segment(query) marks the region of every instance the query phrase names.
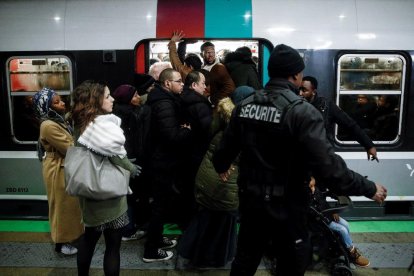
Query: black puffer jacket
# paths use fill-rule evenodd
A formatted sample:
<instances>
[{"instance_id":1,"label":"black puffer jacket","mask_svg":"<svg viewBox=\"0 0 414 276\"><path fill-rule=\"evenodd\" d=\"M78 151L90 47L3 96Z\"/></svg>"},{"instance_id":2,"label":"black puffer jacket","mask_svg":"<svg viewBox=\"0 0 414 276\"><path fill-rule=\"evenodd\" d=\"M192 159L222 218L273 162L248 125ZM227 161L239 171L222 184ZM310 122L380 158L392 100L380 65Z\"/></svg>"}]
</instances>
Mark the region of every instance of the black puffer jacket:
<instances>
[{"instance_id":1,"label":"black puffer jacket","mask_svg":"<svg viewBox=\"0 0 414 276\"><path fill-rule=\"evenodd\" d=\"M191 156L194 162L198 163L197 166L198 166L202 159L208 147L210 140L209 133L209 129L211 124L212 118L212 106L208 99L202 95L192 90L185 86L183 91L180 95L182 100L183 106L183 110L184 120L189 123L190 122L192 135L191 142L187 147Z\"/></svg>"},{"instance_id":2,"label":"black puffer jacket","mask_svg":"<svg viewBox=\"0 0 414 276\"><path fill-rule=\"evenodd\" d=\"M266 96L262 93L255 94L252 101L245 100L237 108L233 114L229 125L225 132L220 145L213 158L214 167L218 173L226 172L235 158L240 152L239 175L238 183L240 190L240 212L253 208L267 212L277 219L285 219L294 213L303 215L306 211L309 203L308 188L310 171L317 180L323 181L332 192L338 195L363 195L371 198L376 192L375 183L348 169L343 159L335 153L330 143L326 138L325 128L322 116L312 105L302 100L296 99L296 105L291 106L287 111L283 112L273 104L272 98L280 97L282 91L291 90L285 93L290 99L300 98L293 93L296 89L291 83L283 79L271 79L265 88Z\"/></svg>"},{"instance_id":3,"label":"black puffer jacket","mask_svg":"<svg viewBox=\"0 0 414 276\"><path fill-rule=\"evenodd\" d=\"M248 86L252 87L256 90L263 88L260 83L257 70L256 65L253 60L249 57L240 52L232 52L226 55L224 63L230 75L234 82L236 87L243 86Z\"/></svg>"},{"instance_id":4,"label":"black puffer jacket","mask_svg":"<svg viewBox=\"0 0 414 276\"><path fill-rule=\"evenodd\" d=\"M125 144L125 148L129 159L136 159L136 164L143 166L147 163L149 152L149 141L150 121L149 116L151 116L150 109L147 105L138 106L134 106L129 104L115 104L113 111L114 114L121 118L121 128L123 129L126 140Z\"/></svg>"},{"instance_id":5,"label":"black puffer jacket","mask_svg":"<svg viewBox=\"0 0 414 276\"><path fill-rule=\"evenodd\" d=\"M181 101L179 96L165 90L159 85L155 85L154 89L150 92L146 103L151 107L151 142L152 152L151 163L153 169L176 169L180 164L180 159L178 158L184 147L189 141L191 134L191 129L180 127L183 123Z\"/></svg>"}]
</instances>

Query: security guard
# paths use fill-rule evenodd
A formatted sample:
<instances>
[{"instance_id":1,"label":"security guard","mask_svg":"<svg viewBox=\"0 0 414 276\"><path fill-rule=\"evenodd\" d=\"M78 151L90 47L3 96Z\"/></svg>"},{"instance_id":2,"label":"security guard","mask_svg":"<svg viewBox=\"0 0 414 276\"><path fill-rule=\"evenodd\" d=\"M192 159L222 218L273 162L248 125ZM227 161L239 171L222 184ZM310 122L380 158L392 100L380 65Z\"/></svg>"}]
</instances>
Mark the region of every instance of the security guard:
<instances>
[{"instance_id":1,"label":"security guard","mask_svg":"<svg viewBox=\"0 0 414 276\"><path fill-rule=\"evenodd\" d=\"M254 275L267 245L272 241L277 261L276 269L277 275L304 275L310 254L306 225L306 214L308 206L308 187L310 171L316 179L328 183L328 188L339 195L363 195L378 202L384 202L387 192L383 186L374 183L347 168L345 162L335 154L331 145L327 140L322 116L314 107L296 95L303 76L304 62L297 51L288 46L282 44L275 47L271 54L268 65L268 69L270 80L264 89L247 98L237 107L225 132L222 141L213 158L215 168L224 182L231 172L230 163L240 154L239 175L238 179L241 217L237 253L232 265L231 275Z\"/></svg>"}]
</instances>

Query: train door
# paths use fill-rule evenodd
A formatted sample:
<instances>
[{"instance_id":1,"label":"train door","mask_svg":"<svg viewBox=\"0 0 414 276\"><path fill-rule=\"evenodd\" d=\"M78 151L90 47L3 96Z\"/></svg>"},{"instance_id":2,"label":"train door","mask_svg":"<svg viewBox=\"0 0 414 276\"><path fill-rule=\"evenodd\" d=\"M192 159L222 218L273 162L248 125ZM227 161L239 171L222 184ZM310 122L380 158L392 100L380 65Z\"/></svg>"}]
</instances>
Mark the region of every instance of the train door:
<instances>
[{"instance_id":1,"label":"train door","mask_svg":"<svg viewBox=\"0 0 414 276\"><path fill-rule=\"evenodd\" d=\"M234 51L240 47L248 47L252 53L252 58L256 63L260 79L263 84L267 83L268 79L267 68L267 63L271 52L273 48L273 44L268 40L261 38L247 38L239 39L233 38L229 39L223 38L218 39L200 38L186 38L186 53L191 53L200 55L200 47L204 42L209 41L215 45L216 57L223 61L225 56L229 52ZM154 62L163 61L169 61L168 40L164 39L146 39L138 42L135 47L134 51L135 59L135 74L143 74L148 73L150 67Z\"/></svg>"}]
</instances>

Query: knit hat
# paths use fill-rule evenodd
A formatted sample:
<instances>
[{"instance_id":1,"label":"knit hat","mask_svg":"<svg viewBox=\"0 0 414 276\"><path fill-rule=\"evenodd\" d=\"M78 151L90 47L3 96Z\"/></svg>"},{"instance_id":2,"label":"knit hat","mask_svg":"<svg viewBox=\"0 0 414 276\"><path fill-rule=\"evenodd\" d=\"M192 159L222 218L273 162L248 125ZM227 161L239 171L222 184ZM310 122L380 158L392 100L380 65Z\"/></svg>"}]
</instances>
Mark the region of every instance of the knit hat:
<instances>
[{"instance_id":1,"label":"knit hat","mask_svg":"<svg viewBox=\"0 0 414 276\"><path fill-rule=\"evenodd\" d=\"M134 87L130 85L122 85L118 87L117 87L113 93L113 96L116 102L118 103L125 104L129 104L134 95L136 91L135 87Z\"/></svg>"},{"instance_id":2,"label":"knit hat","mask_svg":"<svg viewBox=\"0 0 414 276\"><path fill-rule=\"evenodd\" d=\"M53 90L45 87L40 91L33 95L33 106L34 112L37 118L46 118L49 112L53 96L57 93Z\"/></svg>"},{"instance_id":3,"label":"knit hat","mask_svg":"<svg viewBox=\"0 0 414 276\"><path fill-rule=\"evenodd\" d=\"M249 86L240 86L236 88L232 94L232 99L235 105L237 105L243 100L249 96L254 93L255 89Z\"/></svg>"},{"instance_id":4,"label":"knit hat","mask_svg":"<svg viewBox=\"0 0 414 276\"><path fill-rule=\"evenodd\" d=\"M146 91L151 85L155 83L155 79L151 76L146 74L135 74L134 79L134 83L136 88L140 94L144 94L148 91Z\"/></svg>"},{"instance_id":5,"label":"knit hat","mask_svg":"<svg viewBox=\"0 0 414 276\"><path fill-rule=\"evenodd\" d=\"M283 44L278 44L273 50L270 56L268 64L268 73L270 78L277 77L286 77L297 74L304 70L305 66L302 58L296 50L288 46Z\"/></svg>"}]
</instances>

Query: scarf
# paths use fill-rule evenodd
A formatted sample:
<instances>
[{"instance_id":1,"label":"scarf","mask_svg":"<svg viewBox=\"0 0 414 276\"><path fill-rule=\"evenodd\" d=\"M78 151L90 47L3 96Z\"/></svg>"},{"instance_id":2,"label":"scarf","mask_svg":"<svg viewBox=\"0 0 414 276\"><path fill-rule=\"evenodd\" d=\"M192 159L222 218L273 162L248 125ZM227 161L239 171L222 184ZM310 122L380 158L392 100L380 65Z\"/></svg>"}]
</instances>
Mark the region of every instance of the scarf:
<instances>
[{"instance_id":1,"label":"scarf","mask_svg":"<svg viewBox=\"0 0 414 276\"><path fill-rule=\"evenodd\" d=\"M35 115L42 122L46 120L51 120L61 125L72 135L73 131L70 125L66 121L63 116L58 113L53 109L51 107L52 99L57 94L54 90L45 87L40 91L36 93L33 97L33 107Z\"/></svg>"},{"instance_id":2,"label":"scarf","mask_svg":"<svg viewBox=\"0 0 414 276\"><path fill-rule=\"evenodd\" d=\"M220 62L219 58L216 57L216 58L213 64L208 65L208 64L205 65L201 68L206 70L208 71L211 71L212 67L216 65L216 64Z\"/></svg>"},{"instance_id":3,"label":"scarf","mask_svg":"<svg viewBox=\"0 0 414 276\"><path fill-rule=\"evenodd\" d=\"M110 157L117 155L121 158L124 158L126 155L126 151L124 147L125 137L121 128L120 129L121 119L113 114L111 114L97 116L87 127L84 132L80 136L78 140L79 143L85 146L89 149L99 154Z\"/></svg>"}]
</instances>

